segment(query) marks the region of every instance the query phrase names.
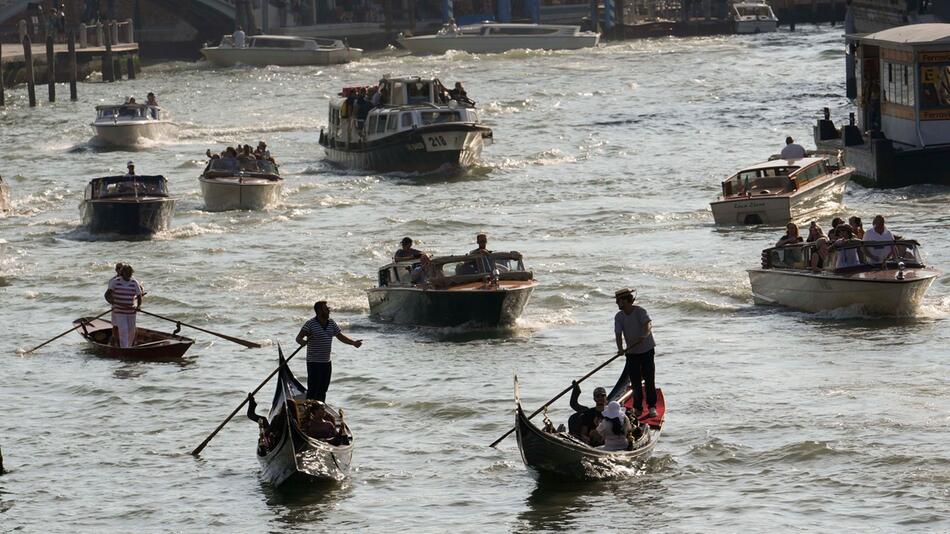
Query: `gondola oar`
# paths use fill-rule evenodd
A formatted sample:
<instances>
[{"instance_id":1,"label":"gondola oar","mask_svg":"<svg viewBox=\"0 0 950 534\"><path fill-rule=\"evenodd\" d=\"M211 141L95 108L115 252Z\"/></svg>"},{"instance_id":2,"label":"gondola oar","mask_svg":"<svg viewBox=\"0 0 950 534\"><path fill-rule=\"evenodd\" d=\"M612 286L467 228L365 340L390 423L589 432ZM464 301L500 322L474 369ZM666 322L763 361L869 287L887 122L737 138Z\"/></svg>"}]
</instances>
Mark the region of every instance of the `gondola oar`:
<instances>
[{"instance_id":1,"label":"gondola oar","mask_svg":"<svg viewBox=\"0 0 950 534\"><path fill-rule=\"evenodd\" d=\"M143 310L139 309L138 311L147 315L151 316L171 322L197 330L213 335L249 348L261 348L260 344L219 333L208 330L192 325L173 319Z\"/></svg>"},{"instance_id":2,"label":"gondola oar","mask_svg":"<svg viewBox=\"0 0 950 534\"><path fill-rule=\"evenodd\" d=\"M111 307L110 309L103 312L98 315L89 321L80 323L66 331L43 343L23 353L28 354L33 352L42 347L60 338L82 326L87 323L100 318L111 311Z\"/></svg>"},{"instance_id":3,"label":"gondola oar","mask_svg":"<svg viewBox=\"0 0 950 534\"><path fill-rule=\"evenodd\" d=\"M538 414L561 397L572 390L574 386L572 384L542 406L528 416L529 420ZM579 384L616 359L624 353L619 353L601 364L581 378L575 382ZM490 447L494 447L508 436L515 431L515 427L513 427L492 443L491 442Z\"/></svg>"},{"instance_id":4,"label":"gondola oar","mask_svg":"<svg viewBox=\"0 0 950 534\"><path fill-rule=\"evenodd\" d=\"M231 413L204 441L191 452L192 456L198 456L205 447L224 426L241 410L248 401L248 398L258 392L264 386L268 383L270 379L278 373L280 366L266 377ZM290 356L285 359L285 363L290 361L302 348L306 347L306 344L299 346Z\"/></svg>"}]
</instances>

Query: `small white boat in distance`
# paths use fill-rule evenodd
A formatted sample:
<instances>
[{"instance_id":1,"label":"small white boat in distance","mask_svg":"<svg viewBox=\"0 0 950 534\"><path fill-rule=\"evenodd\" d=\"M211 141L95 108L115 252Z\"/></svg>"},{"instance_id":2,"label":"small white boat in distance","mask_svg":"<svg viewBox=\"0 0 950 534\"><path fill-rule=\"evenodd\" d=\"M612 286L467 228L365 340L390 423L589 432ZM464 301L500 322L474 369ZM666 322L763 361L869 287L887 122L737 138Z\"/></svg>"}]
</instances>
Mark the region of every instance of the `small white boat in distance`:
<instances>
[{"instance_id":1,"label":"small white boat in distance","mask_svg":"<svg viewBox=\"0 0 950 534\"><path fill-rule=\"evenodd\" d=\"M239 160L235 158L212 158L199 179L206 210L211 211L242 210L261 210L277 202L280 196L283 180L275 163L269 160L257 159Z\"/></svg>"},{"instance_id":2,"label":"small white boat in distance","mask_svg":"<svg viewBox=\"0 0 950 534\"><path fill-rule=\"evenodd\" d=\"M503 23L486 22L459 27L453 24L446 24L437 34L408 37L401 35L397 38L398 43L415 54L443 54L450 49L472 53L499 53L515 49L571 50L596 46L600 36L597 32L579 31L581 26Z\"/></svg>"},{"instance_id":3,"label":"small white boat in distance","mask_svg":"<svg viewBox=\"0 0 950 534\"><path fill-rule=\"evenodd\" d=\"M938 275L935 270L924 265L917 242L912 240L875 242L855 240L829 246L821 268L814 270L810 269L812 256L819 254L818 243L807 243L767 249L762 253L762 268L748 271L755 304L781 305L809 312L843 309L864 315L910 315L917 309L926 291Z\"/></svg>"},{"instance_id":4,"label":"small white boat in distance","mask_svg":"<svg viewBox=\"0 0 950 534\"><path fill-rule=\"evenodd\" d=\"M160 107L143 104L132 103L130 104L108 105L96 105L96 118L91 125L95 134L94 141L104 145L119 147L125 147L137 145L140 139L156 139L171 133L173 125L167 112Z\"/></svg>"},{"instance_id":5,"label":"small white boat in distance","mask_svg":"<svg viewBox=\"0 0 950 534\"><path fill-rule=\"evenodd\" d=\"M349 47L341 40L275 35L260 35L247 37L244 47L235 46L232 35L225 35L218 47L203 47L200 52L211 63L217 66L231 66L239 64L255 66L295 66L340 64L361 59L363 49Z\"/></svg>"},{"instance_id":6,"label":"small white boat in distance","mask_svg":"<svg viewBox=\"0 0 950 534\"><path fill-rule=\"evenodd\" d=\"M735 22L735 31L739 34L750 34L772 32L777 31L778 19L769 5L763 1L743 1L733 3L731 14Z\"/></svg>"},{"instance_id":7,"label":"small white boat in distance","mask_svg":"<svg viewBox=\"0 0 950 534\"><path fill-rule=\"evenodd\" d=\"M853 168L839 165L835 158L808 157L794 160L775 159L745 168L722 182L722 195L710 204L716 224L725 225L762 224L780 226L830 207L828 203L840 203L845 187L853 172Z\"/></svg>"}]
</instances>

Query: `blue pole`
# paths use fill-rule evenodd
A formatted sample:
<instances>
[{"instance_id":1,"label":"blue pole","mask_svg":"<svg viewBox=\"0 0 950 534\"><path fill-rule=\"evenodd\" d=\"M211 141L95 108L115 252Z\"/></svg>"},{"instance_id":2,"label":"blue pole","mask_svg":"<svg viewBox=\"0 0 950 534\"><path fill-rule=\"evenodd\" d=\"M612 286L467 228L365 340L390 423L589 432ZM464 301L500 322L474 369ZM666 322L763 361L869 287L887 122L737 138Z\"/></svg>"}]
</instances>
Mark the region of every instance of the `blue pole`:
<instances>
[{"instance_id":1,"label":"blue pole","mask_svg":"<svg viewBox=\"0 0 950 534\"><path fill-rule=\"evenodd\" d=\"M615 24L615 13L614 0L604 0L604 28L608 30L612 28Z\"/></svg>"},{"instance_id":2,"label":"blue pole","mask_svg":"<svg viewBox=\"0 0 950 534\"><path fill-rule=\"evenodd\" d=\"M453 0L442 0L442 7L443 23L448 23L450 19L454 19L453 6Z\"/></svg>"},{"instance_id":3,"label":"blue pole","mask_svg":"<svg viewBox=\"0 0 950 534\"><path fill-rule=\"evenodd\" d=\"M497 0L497 18L500 22L505 23L511 22L511 4L510 0Z\"/></svg>"},{"instance_id":4,"label":"blue pole","mask_svg":"<svg viewBox=\"0 0 950 534\"><path fill-rule=\"evenodd\" d=\"M530 7L530 14L532 22L536 24L540 24L540 4L541 0L526 0L526 1Z\"/></svg>"}]
</instances>

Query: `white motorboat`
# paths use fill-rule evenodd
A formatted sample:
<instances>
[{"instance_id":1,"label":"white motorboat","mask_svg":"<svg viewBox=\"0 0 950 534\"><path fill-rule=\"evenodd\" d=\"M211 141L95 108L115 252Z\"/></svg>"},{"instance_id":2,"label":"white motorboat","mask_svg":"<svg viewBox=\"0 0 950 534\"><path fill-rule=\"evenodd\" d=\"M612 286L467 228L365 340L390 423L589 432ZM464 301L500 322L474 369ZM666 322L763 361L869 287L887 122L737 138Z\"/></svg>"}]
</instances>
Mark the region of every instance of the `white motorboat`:
<instances>
[{"instance_id":1,"label":"white motorboat","mask_svg":"<svg viewBox=\"0 0 950 534\"><path fill-rule=\"evenodd\" d=\"M846 185L854 170L850 167L840 166L835 158L806 157L794 160L775 159L745 168L722 182L722 195L710 204L716 224L727 225L752 224L783 225L827 208L832 204L840 202Z\"/></svg>"},{"instance_id":2,"label":"white motorboat","mask_svg":"<svg viewBox=\"0 0 950 534\"><path fill-rule=\"evenodd\" d=\"M743 1L733 3L731 11L731 15L735 23L735 31L739 34L751 34L771 32L777 31L778 19L769 5L763 1Z\"/></svg>"},{"instance_id":3,"label":"white motorboat","mask_svg":"<svg viewBox=\"0 0 950 534\"><path fill-rule=\"evenodd\" d=\"M269 160L226 158L214 158L209 161L199 180L207 211L246 210L260 210L274 204L279 200L283 181L276 164Z\"/></svg>"},{"instance_id":4,"label":"white motorboat","mask_svg":"<svg viewBox=\"0 0 950 534\"><path fill-rule=\"evenodd\" d=\"M173 130L173 125L167 112L160 107L134 103L114 105L102 105L96 106L96 118L92 124L95 135L94 140L101 144L119 147L133 146L139 143L139 139L156 139L167 135Z\"/></svg>"},{"instance_id":5,"label":"white motorboat","mask_svg":"<svg viewBox=\"0 0 950 534\"><path fill-rule=\"evenodd\" d=\"M266 66L270 65L283 66L325 65L346 63L360 59L363 53L362 49L350 47L340 40L276 35L260 35L248 37L244 46L236 46L231 35L225 35L218 47L203 47L200 52L211 63L217 66L231 66L239 64L255 66Z\"/></svg>"},{"instance_id":6,"label":"white motorboat","mask_svg":"<svg viewBox=\"0 0 950 534\"><path fill-rule=\"evenodd\" d=\"M499 53L515 49L571 50L596 46L599 40L599 34L595 32L581 31L580 26L502 23L485 22L459 27L453 24L446 24L437 34L407 37L400 35L397 39L398 43L415 54L442 54L449 50L457 50L472 53Z\"/></svg>"},{"instance_id":7,"label":"white motorboat","mask_svg":"<svg viewBox=\"0 0 950 534\"><path fill-rule=\"evenodd\" d=\"M918 307L925 293L939 273L923 264L917 241L901 240L890 242L870 242L852 240L846 243L829 246L820 268L811 269L812 257L819 254L818 244L810 243L765 249L762 255L762 268L748 271L754 300L758 304L780 305L810 312L844 309L850 312L867 315L910 315Z\"/></svg>"},{"instance_id":8,"label":"white motorboat","mask_svg":"<svg viewBox=\"0 0 950 534\"><path fill-rule=\"evenodd\" d=\"M0 177L0 213L7 211L9 209L10 201L10 193L8 185L3 181L2 177Z\"/></svg>"}]
</instances>

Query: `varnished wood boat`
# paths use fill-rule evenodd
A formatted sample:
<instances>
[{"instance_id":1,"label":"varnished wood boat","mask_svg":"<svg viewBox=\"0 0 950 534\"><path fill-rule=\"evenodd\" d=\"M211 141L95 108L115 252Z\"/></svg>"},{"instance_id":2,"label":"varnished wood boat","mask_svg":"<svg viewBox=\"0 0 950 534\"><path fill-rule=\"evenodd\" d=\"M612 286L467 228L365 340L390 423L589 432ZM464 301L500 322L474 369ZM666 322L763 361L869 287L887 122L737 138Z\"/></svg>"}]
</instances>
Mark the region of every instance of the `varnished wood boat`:
<instances>
[{"instance_id":1,"label":"varnished wood boat","mask_svg":"<svg viewBox=\"0 0 950 534\"><path fill-rule=\"evenodd\" d=\"M283 182L276 164L271 161L253 159L241 161L235 158L216 158L210 160L199 180L206 209L210 211L243 210L261 210L275 203L279 200Z\"/></svg>"},{"instance_id":2,"label":"varnished wood boat","mask_svg":"<svg viewBox=\"0 0 950 534\"><path fill-rule=\"evenodd\" d=\"M456 326L464 324L491 326L510 325L521 315L537 282L533 278L533 273L525 270L521 254L517 252L497 252L493 254L437 257L432 259L429 273L424 281L413 282L411 273L419 264L418 260L395 262L379 269L379 286L368 290L368 297L371 316L381 321L407 324L433 326Z\"/></svg>"},{"instance_id":3,"label":"varnished wood boat","mask_svg":"<svg viewBox=\"0 0 950 534\"><path fill-rule=\"evenodd\" d=\"M109 320L83 317L73 321L74 325L79 326L77 332L90 343L94 352L100 355L115 358L134 359L154 361L173 361L181 359L187 350L194 344L194 340L177 335L177 330L171 334L138 327L136 331L135 343L134 347L124 348L111 344L113 324Z\"/></svg>"},{"instance_id":4,"label":"varnished wood boat","mask_svg":"<svg viewBox=\"0 0 950 534\"><path fill-rule=\"evenodd\" d=\"M326 409L337 417L338 434L333 440L327 441L313 438L305 434L298 423L300 419L297 414L297 403L303 403L306 397L306 389L295 377L281 354L276 391L271 409L267 418L270 436L273 443L267 450L258 446L257 455L262 471L262 479L276 487L295 482L338 481L348 477L354 445L353 438L348 426L342 420L342 410L336 410L328 405Z\"/></svg>"},{"instance_id":5,"label":"varnished wood boat","mask_svg":"<svg viewBox=\"0 0 950 534\"><path fill-rule=\"evenodd\" d=\"M608 451L592 447L565 431L556 431L548 420L543 428L539 428L530 421L522 409L516 377L515 382L515 397L516 403L515 426L519 449L525 465L542 476L583 480L613 478L630 474L629 468L641 465L652 453L660 436L665 415L665 404L662 391L658 389L657 417L640 420L641 433L630 450ZM617 400L629 408L633 405L629 389Z\"/></svg>"},{"instance_id":6,"label":"varnished wood boat","mask_svg":"<svg viewBox=\"0 0 950 534\"><path fill-rule=\"evenodd\" d=\"M135 176L125 175L98 178L91 180L85 190L83 201L80 205L81 220L91 234L108 233L113 234L147 236L167 229L172 217L176 200L168 195L167 180L162 176Z\"/></svg>"}]
</instances>

